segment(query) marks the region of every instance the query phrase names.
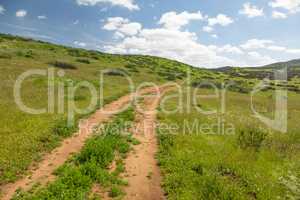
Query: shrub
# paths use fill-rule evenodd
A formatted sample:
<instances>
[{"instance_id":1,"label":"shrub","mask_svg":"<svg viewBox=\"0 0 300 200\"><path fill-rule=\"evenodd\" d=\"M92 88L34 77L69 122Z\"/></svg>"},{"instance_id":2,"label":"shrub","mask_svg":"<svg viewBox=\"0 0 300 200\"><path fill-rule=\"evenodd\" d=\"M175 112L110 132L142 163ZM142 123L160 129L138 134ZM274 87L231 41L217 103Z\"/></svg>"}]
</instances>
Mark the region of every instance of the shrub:
<instances>
[{"instance_id":1,"label":"shrub","mask_svg":"<svg viewBox=\"0 0 300 200\"><path fill-rule=\"evenodd\" d=\"M33 58L33 51L31 50L27 50L29 51L18 51L17 50L16 55L20 57Z\"/></svg>"},{"instance_id":2,"label":"shrub","mask_svg":"<svg viewBox=\"0 0 300 200\"><path fill-rule=\"evenodd\" d=\"M260 128L256 128L253 126L248 126L248 127L239 131L238 136L238 143L241 148L254 148L257 150L260 148L263 142L266 138L267 136L267 132L264 130Z\"/></svg>"},{"instance_id":3,"label":"shrub","mask_svg":"<svg viewBox=\"0 0 300 200\"><path fill-rule=\"evenodd\" d=\"M76 61L82 63L86 64L90 64L90 60L81 58L77 59L76 60Z\"/></svg>"},{"instance_id":4,"label":"shrub","mask_svg":"<svg viewBox=\"0 0 300 200\"><path fill-rule=\"evenodd\" d=\"M55 62L50 62L49 64L57 68L66 69L73 69L71 70L77 69L77 67L70 63L68 63L60 61L53 61Z\"/></svg>"},{"instance_id":5,"label":"shrub","mask_svg":"<svg viewBox=\"0 0 300 200\"><path fill-rule=\"evenodd\" d=\"M88 53L86 51L78 49L69 49L67 50L69 55L75 57L87 57L88 55Z\"/></svg>"},{"instance_id":6,"label":"shrub","mask_svg":"<svg viewBox=\"0 0 300 200\"><path fill-rule=\"evenodd\" d=\"M52 132L57 135L59 136L66 137L70 136L74 131L75 133L75 129L76 130L74 126L68 126L67 124L67 120L63 119L59 119L54 122L54 126L52 128Z\"/></svg>"},{"instance_id":7,"label":"shrub","mask_svg":"<svg viewBox=\"0 0 300 200\"><path fill-rule=\"evenodd\" d=\"M128 64L130 63L127 64L123 67L127 68L130 72L139 72L139 70L138 70L136 65L134 64Z\"/></svg>"},{"instance_id":8,"label":"shrub","mask_svg":"<svg viewBox=\"0 0 300 200\"><path fill-rule=\"evenodd\" d=\"M111 190L109 194L110 197L114 198L119 196L123 194L122 190L118 187L117 186L113 186L111 189Z\"/></svg>"},{"instance_id":9,"label":"shrub","mask_svg":"<svg viewBox=\"0 0 300 200\"><path fill-rule=\"evenodd\" d=\"M10 59L13 57L11 55L7 53L1 52L0 55L0 59Z\"/></svg>"},{"instance_id":10,"label":"shrub","mask_svg":"<svg viewBox=\"0 0 300 200\"><path fill-rule=\"evenodd\" d=\"M122 69L113 69L105 73L106 75L113 76L124 76L124 73L128 75L129 75L128 72Z\"/></svg>"}]
</instances>

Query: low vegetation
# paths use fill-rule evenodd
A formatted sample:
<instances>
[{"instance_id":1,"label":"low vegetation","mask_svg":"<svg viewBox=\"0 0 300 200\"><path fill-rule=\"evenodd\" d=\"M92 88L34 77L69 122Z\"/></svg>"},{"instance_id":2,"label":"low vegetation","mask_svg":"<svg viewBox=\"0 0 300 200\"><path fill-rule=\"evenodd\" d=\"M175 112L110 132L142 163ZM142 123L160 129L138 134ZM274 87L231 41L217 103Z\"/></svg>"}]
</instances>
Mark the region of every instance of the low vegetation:
<instances>
[{"instance_id":1,"label":"low vegetation","mask_svg":"<svg viewBox=\"0 0 300 200\"><path fill-rule=\"evenodd\" d=\"M250 109L250 99L248 94L233 92L228 92L226 103L226 114L217 113L209 115L201 114L194 107L190 113L186 106L183 113L166 114L162 111L159 116L160 123L170 125L171 129L158 128L160 148L158 157L163 176L163 187L169 199L240 199L298 199L300 195L299 191L300 175L300 138L297 130L300 128L298 123L293 123L300 115L295 110L298 105L297 100L299 96L289 92L289 131L285 134L270 130L252 116ZM219 109L220 100L202 98L198 102L204 110ZM268 98L269 92L261 92L255 99L256 104L263 104ZM235 132L219 132L216 128L220 116L224 123L224 127L227 131L233 127ZM166 101L166 108L172 110L178 105L176 98ZM213 90L200 89L199 94L212 94ZM196 121L200 127L195 126ZM264 111L264 115L269 114Z\"/></svg>"},{"instance_id":2,"label":"low vegetation","mask_svg":"<svg viewBox=\"0 0 300 200\"><path fill-rule=\"evenodd\" d=\"M57 180L46 187L40 187L38 185L28 192L19 191L14 198L15 200L50 199L64 200L83 199L92 199L99 198L98 194L93 194L91 190L94 184L98 184L103 191L108 190L109 195L114 198L119 197L124 194L120 186L128 184L118 176L123 172L124 168L122 160L118 159L116 169L111 173L108 168L114 160L116 160L118 154L122 158L130 151L131 139L130 133L128 133L129 128L128 123L133 121L134 117L134 113L132 109L130 109L116 116L113 122L109 123L100 131L95 133L95 136L88 140L82 150L78 155L74 155L71 159L56 171Z\"/></svg>"},{"instance_id":3,"label":"low vegetation","mask_svg":"<svg viewBox=\"0 0 300 200\"><path fill-rule=\"evenodd\" d=\"M40 41L8 35L0 34L0 85L1 95L0 100L1 104L0 111L0 185L19 179L33 162L38 162L43 154L51 150L58 145L64 137L72 135L77 126L76 122L73 127L68 127L66 123L68 105L72 99L68 98L68 87L74 86L83 81L87 81L95 86L96 90L100 92L100 74L102 70L113 69L117 69L126 72L128 63L137 63L135 72L130 71L127 73L133 81L136 87L143 82L147 82L162 83L166 81L163 77L159 77L151 68L156 68L157 71L172 67L176 62L154 57L142 56L125 56L106 54L100 52L77 49L52 44ZM57 92L55 93L55 107L53 112L35 115L24 112L16 105L14 98L14 84L18 77L24 72L35 69L43 70L54 69L55 79L54 78L56 92L58 85L63 84L65 92L63 98L64 110L63 114L59 113L57 104L58 100ZM48 85L47 76L36 76L29 77L23 82L21 92L22 101L28 106L36 109L48 107ZM128 82L125 77L113 74L104 75L103 98L98 97L98 105L107 104L130 92ZM80 86L76 91L75 98L75 103L78 108L85 108L89 103L91 95L88 89ZM93 112L98 107L85 114L75 116L76 121L81 118L87 116ZM62 69L64 72L63 76L57 75ZM190 66L180 64L182 69Z\"/></svg>"}]
</instances>

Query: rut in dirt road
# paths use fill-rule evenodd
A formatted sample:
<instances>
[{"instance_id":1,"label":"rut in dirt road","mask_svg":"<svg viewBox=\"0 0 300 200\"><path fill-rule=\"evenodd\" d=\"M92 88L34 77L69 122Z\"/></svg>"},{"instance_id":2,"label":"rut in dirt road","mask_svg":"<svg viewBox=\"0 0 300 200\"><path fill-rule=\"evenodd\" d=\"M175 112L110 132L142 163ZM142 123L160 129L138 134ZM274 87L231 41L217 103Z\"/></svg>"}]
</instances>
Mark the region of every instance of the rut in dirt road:
<instances>
[{"instance_id":1,"label":"rut in dirt road","mask_svg":"<svg viewBox=\"0 0 300 200\"><path fill-rule=\"evenodd\" d=\"M105 106L94 114L83 123L79 128L79 135L78 133L62 142L61 146L55 149L50 153L44 156L42 161L38 165L36 168L31 167L29 170L29 175L13 183L5 185L1 188L1 200L10 200L13 196L16 190L20 188L26 191L30 189L34 184L39 183L43 185L56 179L52 173L60 166L64 164L71 155L80 151L84 145L85 141L92 135L93 128L103 122L107 121L114 116L114 114L128 104L132 99L136 95L152 92L156 90L156 88L145 88L138 93L134 93L123 97Z\"/></svg>"},{"instance_id":2,"label":"rut in dirt road","mask_svg":"<svg viewBox=\"0 0 300 200\"><path fill-rule=\"evenodd\" d=\"M156 200L165 199L163 191L161 187L161 176L160 171L155 158L156 153L158 148L156 134L156 110L159 104L162 94L158 95L160 96L145 97L143 101L143 111L137 111L136 118L136 124L133 131L133 136L140 141L140 144L134 147L133 151L129 154L125 161L125 168L126 168L124 176L128 180L128 185L125 189L126 196L125 197L126 200Z\"/></svg>"}]
</instances>

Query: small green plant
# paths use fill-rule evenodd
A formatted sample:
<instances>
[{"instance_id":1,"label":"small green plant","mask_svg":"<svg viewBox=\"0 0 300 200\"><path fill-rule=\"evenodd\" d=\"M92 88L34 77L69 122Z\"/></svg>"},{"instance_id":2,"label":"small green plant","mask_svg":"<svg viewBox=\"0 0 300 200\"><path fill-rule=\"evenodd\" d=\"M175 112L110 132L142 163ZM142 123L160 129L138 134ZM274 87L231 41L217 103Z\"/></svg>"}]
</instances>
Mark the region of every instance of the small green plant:
<instances>
[{"instance_id":1,"label":"small green plant","mask_svg":"<svg viewBox=\"0 0 300 200\"><path fill-rule=\"evenodd\" d=\"M57 119L54 123L53 127L52 128L52 132L56 135L62 137L67 137L71 135L76 131L76 128L73 126L68 126L67 121L68 120L64 119L60 118L61 119Z\"/></svg>"},{"instance_id":2,"label":"small green plant","mask_svg":"<svg viewBox=\"0 0 300 200\"><path fill-rule=\"evenodd\" d=\"M110 197L115 198L120 196L124 193L122 191L119 187L115 186L112 186L111 190L109 194Z\"/></svg>"},{"instance_id":3,"label":"small green plant","mask_svg":"<svg viewBox=\"0 0 300 200\"><path fill-rule=\"evenodd\" d=\"M13 57L9 54L1 51L0 54L0 59L10 59Z\"/></svg>"},{"instance_id":4,"label":"small green plant","mask_svg":"<svg viewBox=\"0 0 300 200\"><path fill-rule=\"evenodd\" d=\"M126 71L122 69L113 69L105 73L106 75L113 76L123 76L128 75L130 74Z\"/></svg>"},{"instance_id":5,"label":"small green plant","mask_svg":"<svg viewBox=\"0 0 300 200\"><path fill-rule=\"evenodd\" d=\"M78 68L74 65L73 64L61 61L53 61L55 62L50 62L49 64L57 68L65 69L69 69L74 70Z\"/></svg>"},{"instance_id":6,"label":"small green plant","mask_svg":"<svg viewBox=\"0 0 300 200\"><path fill-rule=\"evenodd\" d=\"M76 58L76 61L82 63L86 64L90 64L90 60L82 58L78 58L77 60Z\"/></svg>"},{"instance_id":7,"label":"small green plant","mask_svg":"<svg viewBox=\"0 0 300 200\"><path fill-rule=\"evenodd\" d=\"M257 150L260 148L263 142L266 138L267 136L267 132L264 130L260 128L256 128L253 126L247 126L247 127L243 129L238 132L238 145L242 148L254 148Z\"/></svg>"}]
</instances>

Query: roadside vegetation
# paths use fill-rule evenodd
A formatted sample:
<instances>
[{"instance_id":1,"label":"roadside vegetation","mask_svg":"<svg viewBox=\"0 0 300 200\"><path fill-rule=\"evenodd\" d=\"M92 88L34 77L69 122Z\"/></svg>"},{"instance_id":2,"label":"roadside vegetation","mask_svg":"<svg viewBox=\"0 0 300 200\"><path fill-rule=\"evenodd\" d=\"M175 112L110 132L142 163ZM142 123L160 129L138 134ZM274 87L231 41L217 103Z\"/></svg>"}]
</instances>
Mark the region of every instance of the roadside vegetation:
<instances>
[{"instance_id":1,"label":"roadside vegetation","mask_svg":"<svg viewBox=\"0 0 300 200\"><path fill-rule=\"evenodd\" d=\"M208 70L196 68L171 60L151 56L125 55L114 55L80 49L76 49L9 35L0 34L0 186L16 180L25 175L29 166L40 161L43 155L58 146L62 140L76 132L78 120L86 117L102 106L113 101L130 92L125 75L130 77L136 86L141 83L150 82L161 84L171 81L181 84L185 90L183 96L183 109L173 113L160 112L158 118L160 123L172 125L171 130L159 129L159 149L158 158L163 176L163 187L168 199L300 199L300 125L299 121L300 115L299 89L300 85L298 65L288 71L288 83L278 86L271 77L270 86L263 91L256 94L253 102L255 110L265 116L274 117L274 88L279 87L288 89L288 133L284 134L271 130L253 117L250 104L250 94L254 86L272 73L272 68L265 67L258 70L254 69L226 68L219 70ZM107 124L102 132L89 139L81 152L75 155L55 172L58 179L43 188L37 184L28 192L18 191L14 200L45 199L99 199L99 194L92 189L99 186L113 198L121 198L124 194L121 188L128 183L118 176L124 171L123 158L138 141L129 135L122 135L128 130L123 121L133 121L133 109L118 115L114 121ZM53 69L55 73L54 81L56 94L54 112L34 115L21 111L14 101L14 85L17 78L24 72L32 69ZM85 113L75 115L75 123L71 126L67 125L68 104L72 101L67 94L68 88L76 85L86 80L99 91L103 87L103 99L97 98L97 107ZM48 81L46 76L31 76L22 84L21 95L23 101L27 106L37 109L48 107ZM220 97L206 99L199 96L194 103L187 98L189 89L201 95L210 94L215 95L210 85L204 83L213 83L217 89L223 88L223 83L231 85L226 93L226 112L222 113ZM89 104L91 96L87 88L79 86L74 97L77 108L84 108ZM65 92L61 100L64 106L63 111L59 113L57 89L62 84ZM172 110L181 105L176 97L165 101L165 108ZM203 111L217 110L214 114L201 114L196 110L195 105ZM109 70L104 73L104 86L99 83L101 70ZM109 167L113 162L117 163L115 169L110 172ZM188 77L192 80L189 84L185 81ZM115 126L122 127L116 131ZM191 110L186 106L191 104Z\"/></svg>"},{"instance_id":2,"label":"roadside vegetation","mask_svg":"<svg viewBox=\"0 0 300 200\"><path fill-rule=\"evenodd\" d=\"M295 122L299 117L299 95L292 92L289 93L289 102L288 106L289 116L288 133L273 132L253 117L250 108L250 98L248 94L233 92L228 92L226 102L226 114L220 114L220 99L198 99L198 105L205 111L215 109L219 111L215 114L205 115L200 113L193 107L190 113L185 106L183 113L166 114L160 111L159 118L161 123L169 125L170 129L163 128L158 129L159 133L160 148L158 157L163 176L163 187L169 199L251 199L300 199L300 145L299 124ZM268 101L271 108L270 96L271 91L259 93L255 98L256 106L267 109L259 110L264 114L272 116L272 109L267 110ZM166 108L173 109L178 105L177 99L168 100ZM218 132L217 124L220 116L224 123L225 132ZM214 90L200 89L198 94L214 94Z\"/></svg>"},{"instance_id":3,"label":"roadside vegetation","mask_svg":"<svg viewBox=\"0 0 300 200\"><path fill-rule=\"evenodd\" d=\"M170 72L173 66L178 66L175 72L182 75L186 69L191 67L177 62L164 59L147 56L125 56L106 54L95 51L89 51L81 49L76 49L9 35L0 34L0 92L1 90L0 105L0 185L17 180L25 173L27 168L34 162L38 162L44 153L48 152L58 145L63 138L71 136L77 130L77 120L91 114L96 108L84 114L80 114L75 115L76 123L71 127L67 127L67 111L68 105L72 100L67 96L68 88L74 86L83 81L87 81L93 85L99 93L101 87L100 82L100 78L101 70L112 69L122 70L133 80L136 87L139 83L147 82L162 83L167 81L170 77L166 75L160 77L160 73ZM39 69L44 70L51 69L55 69L55 104L54 113L49 113L34 115L21 111L15 102L14 97L14 84L18 77L24 72L33 69ZM29 77L23 82L21 90L21 97L23 102L29 107L36 109L47 108L48 104L48 85L47 76L36 76ZM113 72L104 75L103 94L103 99L98 99L98 106L109 103L130 92L126 77L120 76ZM91 95L88 89L84 87L79 87L76 91L74 99L75 105L79 108L85 108L89 104ZM62 98L64 109L63 115L59 113L57 104L58 100L57 89L59 85L64 85L65 94ZM63 70L64 74L62 77L58 75L59 70ZM176 79L177 75L172 75L172 79Z\"/></svg>"},{"instance_id":4,"label":"roadside vegetation","mask_svg":"<svg viewBox=\"0 0 300 200\"><path fill-rule=\"evenodd\" d=\"M124 193L120 187L127 184L125 180L121 179L118 175L124 171L123 159L130 150L134 140L133 139L129 131L129 123L134 120L134 113L132 109L130 109L118 115L113 121L108 123L102 128L97 131L94 136L87 141L81 152L75 155L54 173L57 177L56 181L45 187L41 187L37 184L28 192L19 191L13 199L18 200L31 200L36 199L40 200L45 199L69 200L78 199L100 199L100 194L93 193L92 188L97 184L104 193L106 190L111 198L121 197ZM116 166L110 173L109 168L115 160Z\"/></svg>"}]
</instances>

